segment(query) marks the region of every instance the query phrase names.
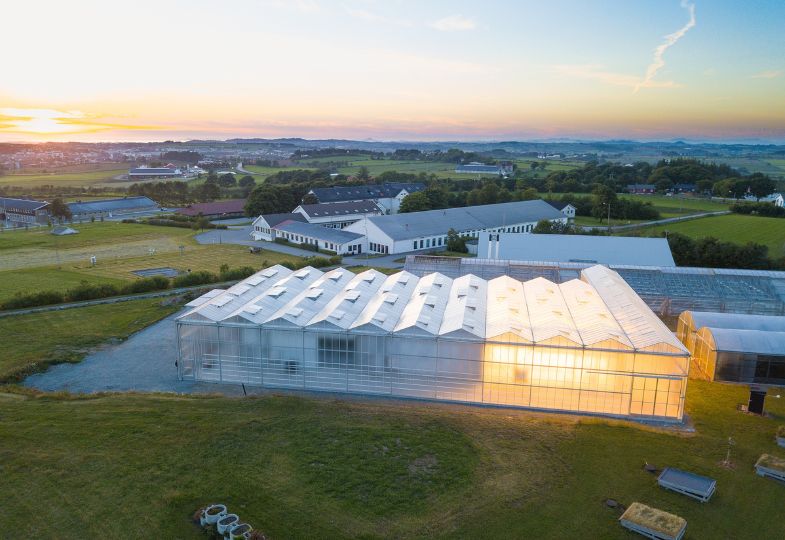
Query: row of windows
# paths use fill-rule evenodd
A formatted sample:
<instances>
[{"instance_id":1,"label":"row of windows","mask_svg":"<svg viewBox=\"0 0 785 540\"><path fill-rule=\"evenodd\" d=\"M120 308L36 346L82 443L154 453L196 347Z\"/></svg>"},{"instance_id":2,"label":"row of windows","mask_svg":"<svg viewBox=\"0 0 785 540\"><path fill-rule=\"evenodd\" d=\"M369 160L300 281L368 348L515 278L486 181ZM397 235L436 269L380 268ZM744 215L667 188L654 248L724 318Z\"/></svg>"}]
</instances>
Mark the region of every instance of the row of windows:
<instances>
[{"instance_id":1,"label":"row of windows","mask_svg":"<svg viewBox=\"0 0 785 540\"><path fill-rule=\"evenodd\" d=\"M529 224L526 225L521 225L492 229L488 231L484 230L474 230L464 231L460 233L460 236L467 238L472 237L477 238L481 232L496 232L519 233L530 233L535 225ZM435 247L440 247L446 245L447 241L447 235L438 237L419 240L415 240L413 250L425 249Z\"/></svg>"},{"instance_id":2,"label":"row of windows","mask_svg":"<svg viewBox=\"0 0 785 540\"><path fill-rule=\"evenodd\" d=\"M369 244L370 250L376 253L388 254L389 252L389 248L387 245L371 242Z\"/></svg>"}]
</instances>

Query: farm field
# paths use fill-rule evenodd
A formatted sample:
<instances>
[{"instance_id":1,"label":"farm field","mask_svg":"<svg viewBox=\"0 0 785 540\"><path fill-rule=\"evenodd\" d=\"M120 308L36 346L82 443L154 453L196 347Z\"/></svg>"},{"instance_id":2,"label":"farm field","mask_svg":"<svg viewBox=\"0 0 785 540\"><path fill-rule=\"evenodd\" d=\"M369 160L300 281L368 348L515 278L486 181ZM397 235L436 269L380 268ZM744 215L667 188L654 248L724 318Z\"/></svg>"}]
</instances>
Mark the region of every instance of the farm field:
<instances>
[{"instance_id":1,"label":"farm field","mask_svg":"<svg viewBox=\"0 0 785 540\"><path fill-rule=\"evenodd\" d=\"M7 185L36 187L46 185L82 187L107 183L111 186L111 181L114 177L128 172L128 164L99 164L65 168L61 171L57 170L50 172L38 172L27 174L11 174L0 177L0 186Z\"/></svg>"},{"instance_id":2,"label":"farm field","mask_svg":"<svg viewBox=\"0 0 785 540\"><path fill-rule=\"evenodd\" d=\"M659 235L666 231L683 234L692 238L714 237L724 241L745 244L749 242L755 242L768 246L770 256L775 258L785 256L785 219L728 214L726 215L695 219L683 222L656 226L639 229L643 235Z\"/></svg>"},{"instance_id":3,"label":"farm field","mask_svg":"<svg viewBox=\"0 0 785 540\"><path fill-rule=\"evenodd\" d=\"M204 538L190 519L197 507L220 501L271 538L586 538L621 539L632 537L617 524L620 511L607 508L602 501L612 497L625 506L636 500L687 518L687 538L780 538L785 536L785 508L782 504L783 485L754 475L753 464L762 452L785 456L773 441L773 433L785 417L785 401L768 396L769 417L745 416L734 408L748 397L743 387L691 381L688 387L687 407L695 432L676 432L619 421L512 410L388 400L274 395L243 399L154 395L40 395L10 388L0 395L0 450L5 471L0 477L0 506L0 528L10 531L24 530L27 537L127 537ZM643 470L643 463L678 467L717 479L717 493L706 505L657 487L656 477ZM730 468L723 467L729 437L733 437Z\"/></svg>"},{"instance_id":4,"label":"farm field","mask_svg":"<svg viewBox=\"0 0 785 540\"><path fill-rule=\"evenodd\" d=\"M114 304L97 305L82 308L7 317L0 319L0 343L4 343L4 352L0 360L0 382L15 380L20 375L42 370L54 363L79 361L89 349L110 340L123 339L173 312L179 308L162 306L162 299L143 299Z\"/></svg>"},{"instance_id":5,"label":"farm field","mask_svg":"<svg viewBox=\"0 0 785 540\"><path fill-rule=\"evenodd\" d=\"M72 236L56 237L43 230L6 232L0 235L0 303L18 293L23 294L43 290L65 291L83 281L91 283L114 283L136 279L132 271L148 268L171 267L184 272L202 270L217 272L223 263L231 267L250 266L257 268L285 261L296 261L296 257L269 251L252 255L246 247L232 244L199 244L192 238L196 233L190 229L112 222L83 224L75 226L81 233ZM98 263L94 268L90 263L90 256L96 256Z\"/></svg>"}]
</instances>

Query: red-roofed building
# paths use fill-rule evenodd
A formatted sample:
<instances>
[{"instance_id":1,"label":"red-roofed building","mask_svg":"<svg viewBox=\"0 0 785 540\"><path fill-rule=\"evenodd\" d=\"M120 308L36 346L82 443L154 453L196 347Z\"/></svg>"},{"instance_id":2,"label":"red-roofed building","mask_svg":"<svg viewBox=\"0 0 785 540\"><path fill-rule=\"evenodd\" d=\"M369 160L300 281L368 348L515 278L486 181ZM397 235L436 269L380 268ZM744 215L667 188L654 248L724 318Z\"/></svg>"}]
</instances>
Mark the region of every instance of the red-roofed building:
<instances>
[{"instance_id":1,"label":"red-roofed building","mask_svg":"<svg viewBox=\"0 0 785 540\"><path fill-rule=\"evenodd\" d=\"M177 210L178 214L194 217L200 215L212 219L243 217L245 214L244 208L246 201L245 199L232 199L230 200L220 200L208 203L196 203L184 208Z\"/></svg>"}]
</instances>

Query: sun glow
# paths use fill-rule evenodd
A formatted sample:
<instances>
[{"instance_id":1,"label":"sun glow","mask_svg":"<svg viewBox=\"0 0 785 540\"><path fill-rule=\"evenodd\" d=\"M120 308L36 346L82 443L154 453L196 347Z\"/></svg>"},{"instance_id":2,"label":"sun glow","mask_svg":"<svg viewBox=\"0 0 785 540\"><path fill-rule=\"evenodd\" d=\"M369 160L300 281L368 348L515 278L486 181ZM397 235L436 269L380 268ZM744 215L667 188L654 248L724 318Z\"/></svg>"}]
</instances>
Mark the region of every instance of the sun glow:
<instances>
[{"instance_id":1,"label":"sun glow","mask_svg":"<svg viewBox=\"0 0 785 540\"><path fill-rule=\"evenodd\" d=\"M51 109L35 109L5 108L0 110L0 121L5 125L4 129L23 133L38 134L48 134L77 133L90 130L82 122L85 117L84 113L77 111L59 111Z\"/></svg>"}]
</instances>

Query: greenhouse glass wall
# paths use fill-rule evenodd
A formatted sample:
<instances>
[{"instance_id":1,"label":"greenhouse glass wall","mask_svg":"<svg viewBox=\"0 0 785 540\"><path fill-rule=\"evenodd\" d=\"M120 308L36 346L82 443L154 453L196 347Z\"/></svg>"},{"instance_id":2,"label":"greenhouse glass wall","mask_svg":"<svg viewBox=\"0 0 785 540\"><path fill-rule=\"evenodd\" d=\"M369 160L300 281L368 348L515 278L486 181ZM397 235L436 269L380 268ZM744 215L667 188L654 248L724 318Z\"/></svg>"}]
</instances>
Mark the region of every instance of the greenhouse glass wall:
<instances>
[{"instance_id":1,"label":"greenhouse glass wall","mask_svg":"<svg viewBox=\"0 0 785 540\"><path fill-rule=\"evenodd\" d=\"M690 376L707 380L762 385L785 385L785 317L729 314L704 312L685 312L680 316L677 329L677 335L691 353L692 357Z\"/></svg>"},{"instance_id":2,"label":"greenhouse glass wall","mask_svg":"<svg viewBox=\"0 0 785 540\"><path fill-rule=\"evenodd\" d=\"M326 273L310 268L294 271L275 265L224 291L214 290L190 303L190 309L177 319L180 377L185 379L312 390L372 394L521 407L673 421L681 420L690 358L686 349L616 272L598 265L581 271L581 277L558 285L542 278L522 282L506 276L485 280L470 274L453 280L437 272L419 278L406 271L387 276L372 269L356 275L341 268Z\"/></svg>"}]
</instances>

